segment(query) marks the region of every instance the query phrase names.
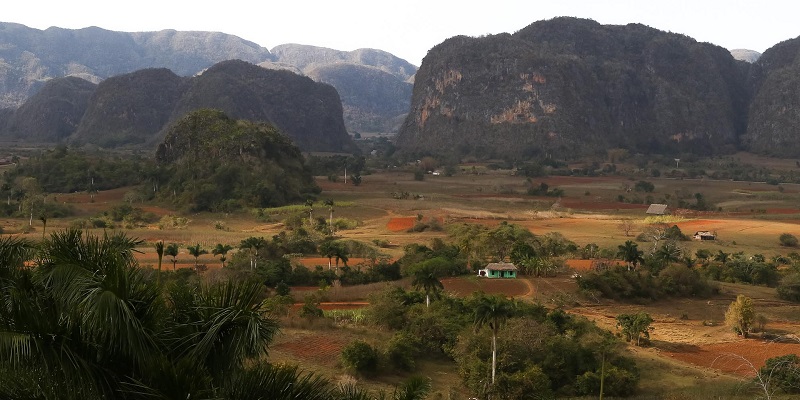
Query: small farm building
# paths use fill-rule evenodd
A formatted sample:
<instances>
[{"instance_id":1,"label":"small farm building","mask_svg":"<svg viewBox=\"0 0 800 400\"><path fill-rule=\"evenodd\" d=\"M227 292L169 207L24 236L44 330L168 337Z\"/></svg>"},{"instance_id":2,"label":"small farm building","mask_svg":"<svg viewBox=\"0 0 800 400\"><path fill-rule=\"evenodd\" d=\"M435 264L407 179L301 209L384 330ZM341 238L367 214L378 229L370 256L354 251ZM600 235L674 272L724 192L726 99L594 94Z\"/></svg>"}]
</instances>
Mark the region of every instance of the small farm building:
<instances>
[{"instance_id":1,"label":"small farm building","mask_svg":"<svg viewBox=\"0 0 800 400\"><path fill-rule=\"evenodd\" d=\"M663 215L667 214L667 205L665 204L651 204L648 208L646 212L646 214L651 215Z\"/></svg>"},{"instance_id":2,"label":"small farm building","mask_svg":"<svg viewBox=\"0 0 800 400\"><path fill-rule=\"evenodd\" d=\"M716 239L716 235L714 233L707 231L699 231L694 234L693 238L696 240L714 240Z\"/></svg>"},{"instance_id":3,"label":"small farm building","mask_svg":"<svg viewBox=\"0 0 800 400\"><path fill-rule=\"evenodd\" d=\"M492 278L516 278L518 268L512 263L499 262L501 263L492 263L488 264L485 268L478 271L478 275L483 277Z\"/></svg>"}]
</instances>

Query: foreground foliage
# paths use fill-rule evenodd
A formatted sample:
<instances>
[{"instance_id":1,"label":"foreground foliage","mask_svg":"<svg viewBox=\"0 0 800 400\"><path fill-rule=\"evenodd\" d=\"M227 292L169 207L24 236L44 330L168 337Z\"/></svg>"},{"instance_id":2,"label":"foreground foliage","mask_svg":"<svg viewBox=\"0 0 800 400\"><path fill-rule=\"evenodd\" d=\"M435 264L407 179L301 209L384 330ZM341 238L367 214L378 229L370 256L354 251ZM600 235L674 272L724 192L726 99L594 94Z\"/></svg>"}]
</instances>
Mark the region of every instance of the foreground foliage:
<instances>
[{"instance_id":1,"label":"foreground foliage","mask_svg":"<svg viewBox=\"0 0 800 400\"><path fill-rule=\"evenodd\" d=\"M267 316L264 286L260 281L245 279L205 284L171 273L164 279L156 279L154 271L138 268L133 252L139 241L118 233L93 236L78 230L55 232L40 244L10 237L0 239L0 398L58 399L333 399L374 398L361 388L339 388L320 376L300 371L295 366L270 364L265 361L269 345L278 330L277 321ZM421 399L430 387L425 381L413 380L398 387L395 398ZM350 397L358 394L369 397Z\"/></svg>"}]
</instances>

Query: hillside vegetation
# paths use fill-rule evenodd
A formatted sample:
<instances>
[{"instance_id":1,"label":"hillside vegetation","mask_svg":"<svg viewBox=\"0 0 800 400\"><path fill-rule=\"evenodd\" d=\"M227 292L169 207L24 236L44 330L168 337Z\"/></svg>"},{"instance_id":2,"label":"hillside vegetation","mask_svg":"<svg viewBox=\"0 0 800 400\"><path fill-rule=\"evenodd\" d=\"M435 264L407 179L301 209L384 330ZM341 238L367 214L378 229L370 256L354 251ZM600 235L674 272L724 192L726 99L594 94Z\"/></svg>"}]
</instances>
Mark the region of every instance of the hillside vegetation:
<instances>
[{"instance_id":1,"label":"hillside vegetation","mask_svg":"<svg viewBox=\"0 0 800 400\"><path fill-rule=\"evenodd\" d=\"M152 179L158 183L158 197L167 200L180 207L187 207L194 211L229 211L244 207L272 207L305 200L309 196L319 192L298 148L272 126L232 119L217 110L200 110L189 114L173 126L156 152L156 161L160 169Z\"/></svg>"}]
</instances>

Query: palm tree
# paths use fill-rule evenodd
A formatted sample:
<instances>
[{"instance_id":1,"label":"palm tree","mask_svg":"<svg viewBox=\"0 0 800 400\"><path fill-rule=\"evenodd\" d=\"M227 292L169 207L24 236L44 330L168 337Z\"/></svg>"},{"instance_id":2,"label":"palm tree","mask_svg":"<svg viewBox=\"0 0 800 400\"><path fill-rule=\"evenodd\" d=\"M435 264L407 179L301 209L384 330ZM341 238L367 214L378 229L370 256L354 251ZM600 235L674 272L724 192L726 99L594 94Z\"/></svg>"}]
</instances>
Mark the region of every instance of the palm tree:
<instances>
[{"instance_id":1,"label":"palm tree","mask_svg":"<svg viewBox=\"0 0 800 400\"><path fill-rule=\"evenodd\" d=\"M179 248L178 244L174 243L170 243L170 244L166 246L164 254L172 257L173 269L174 272L176 268L177 258L177 257L179 253Z\"/></svg>"},{"instance_id":2,"label":"palm tree","mask_svg":"<svg viewBox=\"0 0 800 400\"><path fill-rule=\"evenodd\" d=\"M204 248L203 250L201 246L199 243L194 246L187 246L187 249L190 254L191 255L195 257L195 269L198 269L198 264L199 258L200 256L208 253Z\"/></svg>"},{"instance_id":3,"label":"palm tree","mask_svg":"<svg viewBox=\"0 0 800 400\"><path fill-rule=\"evenodd\" d=\"M48 218L47 217L45 214L41 214L39 217L43 224L42 237L43 240L45 237L45 235L47 223Z\"/></svg>"},{"instance_id":4,"label":"palm tree","mask_svg":"<svg viewBox=\"0 0 800 400\"><path fill-rule=\"evenodd\" d=\"M661 246L654 254L655 258L663 261L669 263L677 262L681 260L681 255L682 251L674 242L668 241Z\"/></svg>"},{"instance_id":5,"label":"palm tree","mask_svg":"<svg viewBox=\"0 0 800 400\"><path fill-rule=\"evenodd\" d=\"M623 260L631 265L635 270L639 262L643 262L643 251L638 250L638 245L632 241L628 240L623 245L619 245L618 248L619 250L617 254Z\"/></svg>"},{"instance_id":6,"label":"palm tree","mask_svg":"<svg viewBox=\"0 0 800 400\"><path fill-rule=\"evenodd\" d=\"M334 201L331 199L325 199L324 203L329 209L330 214L329 225L330 234L333 235L334 233L333 219L334 207Z\"/></svg>"},{"instance_id":7,"label":"palm tree","mask_svg":"<svg viewBox=\"0 0 800 400\"><path fill-rule=\"evenodd\" d=\"M342 261L345 267L346 267L349 260L349 251L344 244L340 242L336 242L334 248L333 247L336 266L338 272L338 265L340 260Z\"/></svg>"},{"instance_id":8,"label":"palm tree","mask_svg":"<svg viewBox=\"0 0 800 400\"><path fill-rule=\"evenodd\" d=\"M499 295L483 295L479 300L474 312L474 325L479 329L486 325L488 325L492 332L492 384L494 384L496 372L497 335L500 329L510 317L514 316L516 309L515 303Z\"/></svg>"},{"instance_id":9,"label":"palm tree","mask_svg":"<svg viewBox=\"0 0 800 400\"><path fill-rule=\"evenodd\" d=\"M244 250L248 250L251 256L250 261L251 270L257 268L257 259L259 250L267 245L266 240L262 237L257 238L255 237L250 237L245 239L240 242L239 249Z\"/></svg>"},{"instance_id":10,"label":"palm tree","mask_svg":"<svg viewBox=\"0 0 800 400\"><path fill-rule=\"evenodd\" d=\"M333 241L329 240L320 244L319 249L319 254L329 259L329 270L333 269L332 268L332 260L336 255L336 245Z\"/></svg>"},{"instance_id":11,"label":"palm tree","mask_svg":"<svg viewBox=\"0 0 800 400\"><path fill-rule=\"evenodd\" d=\"M154 245L158 258L158 275L157 279L159 283L159 287L160 286L160 282L162 267L162 261L165 250L165 248L163 240L156 242Z\"/></svg>"},{"instance_id":12,"label":"palm tree","mask_svg":"<svg viewBox=\"0 0 800 400\"><path fill-rule=\"evenodd\" d=\"M428 308L430 304L430 297L431 293L437 293L444 288L443 285L436 275L434 270L430 265L423 262L419 266L418 268L414 270L413 275L412 286L419 290L422 289L426 295L426 308Z\"/></svg>"},{"instance_id":13,"label":"palm tree","mask_svg":"<svg viewBox=\"0 0 800 400\"><path fill-rule=\"evenodd\" d=\"M314 200L312 199L307 199L305 203L305 204L308 208L309 216L309 225L313 227L314 226L313 215L313 210Z\"/></svg>"},{"instance_id":14,"label":"palm tree","mask_svg":"<svg viewBox=\"0 0 800 400\"><path fill-rule=\"evenodd\" d=\"M212 251L212 255L216 256L219 255L221 256L220 259L223 269L225 266L225 261L227 260L226 255L229 251L233 249L233 247L227 244L224 244L218 243L214 249Z\"/></svg>"}]
</instances>

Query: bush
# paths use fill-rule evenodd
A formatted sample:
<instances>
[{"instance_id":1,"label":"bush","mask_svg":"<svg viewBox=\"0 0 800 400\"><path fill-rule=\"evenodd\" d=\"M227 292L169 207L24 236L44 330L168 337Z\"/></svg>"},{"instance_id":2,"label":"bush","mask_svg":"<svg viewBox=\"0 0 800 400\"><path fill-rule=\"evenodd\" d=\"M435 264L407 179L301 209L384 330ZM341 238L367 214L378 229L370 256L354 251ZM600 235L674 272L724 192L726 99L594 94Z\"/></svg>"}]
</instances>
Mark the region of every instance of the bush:
<instances>
[{"instance_id":1,"label":"bush","mask_svg":"<svg viewBox=\"0 0 800 400\"><path fill-rule=\"evenodd\" d=\"M783 277L783 278L777 288L777 293L778 297L784 300L795 302L800 302L800 273L792 273Z\"/></svg>"},{"instance_id":2,"label":"bush","mask_svg":"<svg viewBox=\"0 0 800 400\"><path fill-rule=\"evenodd\" d=\"M410 371L414 370L416 364L415 359L419 353L418 348L418 341L412 336L407 333L399 332L394 335L389 341L385 352L387 362L393 367L405 371Z\"/></svg>"},{"instance_id":3,"label":"bush","mask_svg":"<svg viewBox=\"0 0 800 400\"><path fill-rule=\"evenodd\" d=\"M784 233L780 235L779 239L781 246L788 247L797 247L798 245L798 241L797 237L792 234L788 233Z\"/></svg>"},{"instance_id":4,"label":"bush","mask_svg":"<svg viewBox=\"0 0 800 400\"><path fill-rule=\"evenodd\" d=\"M800 357L795 354L789 354L784 356L774 357L766 360L765 366L760 369L760 376L769 376L771 385L775 386L787 394L796 394L800 393Z\"/></svg>"},{"instance_id":5,"label":"bush","mask_svg":"<svg viewBox=\"0 0 800 400\"><path fill-rule=\"evenodd\" d=\"M305 295L305 300L303 305L300 311L300 316L311 319L316 318L323 317L324 313L322 309L319 306L320 302L318 297L315 294Z\"/></svg>"},{"instance_id":6,"label":"bush","mask_svg":"<svg viewBox=\"0 0 800 400\"><path fill-rule=\"evenodd\" d=\"M341 354L341 358L344 365L347 369L362 375L371 375L375 373L379 364L379 360L378 351L373 347L367 343L361 340L356 340L344 347Z\"/></svg>"}]
</instances>

